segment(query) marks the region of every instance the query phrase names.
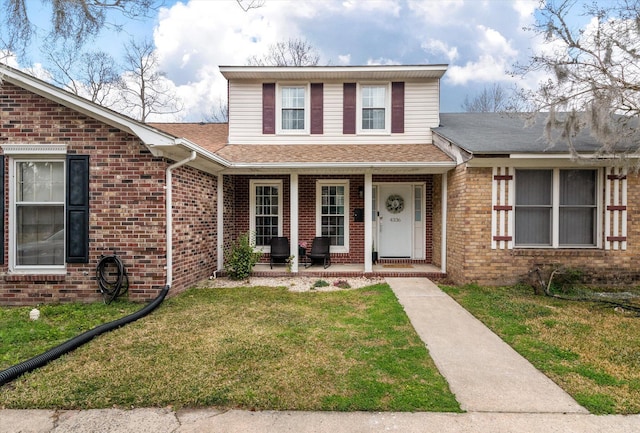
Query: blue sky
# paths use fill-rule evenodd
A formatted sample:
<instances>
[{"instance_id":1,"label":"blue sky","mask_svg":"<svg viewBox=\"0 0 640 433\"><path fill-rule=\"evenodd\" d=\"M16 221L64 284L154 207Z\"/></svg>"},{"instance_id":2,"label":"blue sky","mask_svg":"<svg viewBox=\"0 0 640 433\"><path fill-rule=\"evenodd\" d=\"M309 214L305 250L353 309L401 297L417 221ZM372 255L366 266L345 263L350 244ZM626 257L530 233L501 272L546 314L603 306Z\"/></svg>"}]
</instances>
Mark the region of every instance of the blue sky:
<instances>
[{"instance_id":1,"label":"blue sky","mask_svg":"<svg viewBox=\"0 0 640 433\"><path fill-rule=\"evenodd\" d=\"M541 47L541 41L533 33L524 31L523 27L532 25L538 0L266 0L261 8L243 11L234 0L167 0L159 12L146 20L127 22L120 33L106 32L94 44L109 51L117 58L121 56L121 44L132 36L152 38L156 46L162 69L186 107L180 116L152 119L159 121L201 121L226 94L226 83L218 71L218 65L244 65L250 56L263 54L271 44L291 38L305 38L321 55L321 64L342 65L387 64L449 64L441 88L441 112L461 111L465 96L472 97L496 82L508 88L516 83L524 87L533 86L540 77L512 78L509 73L515 62L525 62L533 51ZM30 60L37 64L38 59L35 53Z\"/></svg>"}]
</instances>

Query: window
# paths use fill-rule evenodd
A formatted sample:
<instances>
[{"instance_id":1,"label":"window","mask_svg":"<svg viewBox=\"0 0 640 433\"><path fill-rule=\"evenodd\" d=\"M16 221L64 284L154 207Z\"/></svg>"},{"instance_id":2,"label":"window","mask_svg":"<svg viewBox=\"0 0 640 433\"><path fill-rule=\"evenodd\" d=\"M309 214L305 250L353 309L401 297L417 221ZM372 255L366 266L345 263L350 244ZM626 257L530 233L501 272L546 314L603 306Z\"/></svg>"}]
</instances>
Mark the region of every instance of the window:
<instances>
[{"instance_id":1,"label":"window","mask_svg":"<svg viewBox=\"0 0 640 433\"><path fill-rule=\"evenodd\" d=\"M534 247L593 247L597 245L598 185L598 171L587 169L525 169L516 171L515 241L517 246Z\"/></svg>"},{"instance_id":2,"label":"window","mask_svg":"<svg viewBox=\"0 0 640 433\"><path fill-rule=\"evenodd\" d=\"M282 202L281 197L282 185L282 181L277 180L273 181L263 181L251 180L251 195L250 199L251 205L251 216L250 231L255 234L255 245L264 251L268 251L271 238L281 236L282 230Z\"/></svg>"},{"instance_id":3,"label":"window","mask_svg":"<svg viewBox=\"0 0 640 433\"><path fill-rule=\"evenodd\" d=\"M318 205L317 208L317 230L318 236L329 237L331 240L332 251L337 252L348 252L348 220L347 216L349 207L348 202L348 190L349 186L348 181L318 181L317 188Z\"/></svg>"},{"instance_id":4,"label":"window","mask_svg":"<svg viewBox=\"0 0 640 433\"><path fill-rule=\"evenodd\" d=\"M379 85L364 85L360 87L361 93L361 130L368 131L376 130L381 131L386 129L387 86Z\"/></svg>"},{"instance_id":5,"label":"window","mask_svg":"<svg viewBox=\"0 0 640 433\"><path fill-rule=\"evenodd\" d=\"M281 126L282 130L305 130L305 87L283 87L282 90Z\"/></svg>"},{"instance_id":6,"label":"window","mask_svg":"<svg viewBox=\"0 0 640 433\"><path fill-rule=\"evenodd\" d=\"M65 173L63 161L32 161L16 160L14 168L15 214L15 251L14 264L16 269L30 267L64 267L65 255Z\"/></svg>"}]
</instances>

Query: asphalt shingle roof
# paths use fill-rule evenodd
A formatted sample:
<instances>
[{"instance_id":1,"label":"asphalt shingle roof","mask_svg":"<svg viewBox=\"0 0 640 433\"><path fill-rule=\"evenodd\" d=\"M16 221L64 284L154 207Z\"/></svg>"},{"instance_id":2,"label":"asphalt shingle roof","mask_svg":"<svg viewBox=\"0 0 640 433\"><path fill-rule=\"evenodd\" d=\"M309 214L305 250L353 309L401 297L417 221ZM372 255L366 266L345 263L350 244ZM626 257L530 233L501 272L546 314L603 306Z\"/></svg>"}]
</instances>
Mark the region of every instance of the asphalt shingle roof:
<instances>
[{"instance_id":1,"label":"asphalt shingle roof","mask_svg":"<svg viewBox=\"0 0 640 433\"><path fill-rule=\"evenodd\" d=\"M528 126L524 117L516 114L494 113L441 113L440 118L440 127L434 129L435 132L460 147L475 154L536 153L568 153L568 147L566 143L560 142L550 145L544 137L544 120L546 116L544 113L537 115L535 124ZM592 152L597 150L601 147L598 142L585 131L574 138L574 144L577 152Z\"/></svg>"}]
</instances>

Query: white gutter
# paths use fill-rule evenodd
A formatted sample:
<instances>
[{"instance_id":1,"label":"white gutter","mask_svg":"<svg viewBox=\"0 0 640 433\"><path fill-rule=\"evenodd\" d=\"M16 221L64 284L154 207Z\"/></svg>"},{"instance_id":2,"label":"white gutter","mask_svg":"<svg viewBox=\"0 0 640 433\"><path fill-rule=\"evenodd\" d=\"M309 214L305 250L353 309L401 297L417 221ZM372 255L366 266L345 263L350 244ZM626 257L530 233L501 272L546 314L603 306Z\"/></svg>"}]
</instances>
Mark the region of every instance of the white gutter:
<instances>
[{"instance_id":1,"label":"white gutter","mask_svg":"<svg viewBox=\"0 0 640 433\"><path fill-rule=\"evenodd\" d=\"M172 175L173 170L196 159L196 152L192 151L190 156L169 166L166 171L166 238L166 244L167 248L166 257L166 278L167 276L166 286L171 287L173 276L173 259L172 250L173 246L172 241Z\"/></svg>"}]
</instances>

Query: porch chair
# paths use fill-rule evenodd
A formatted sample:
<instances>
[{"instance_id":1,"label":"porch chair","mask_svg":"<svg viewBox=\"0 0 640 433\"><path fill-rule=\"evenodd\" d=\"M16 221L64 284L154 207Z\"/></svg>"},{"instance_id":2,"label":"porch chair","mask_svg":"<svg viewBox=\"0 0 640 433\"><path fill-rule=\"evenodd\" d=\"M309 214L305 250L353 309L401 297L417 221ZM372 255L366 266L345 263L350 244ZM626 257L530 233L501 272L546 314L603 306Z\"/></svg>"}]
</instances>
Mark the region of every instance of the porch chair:
<instances>
[{"instance_id":1,"label":"porch chair","mask_svg":"<svg viewBox=\"0 0 640 433\"><path fill-rule=\"evenodd\" d=\"M331 239L328 237L315 237L313 240L311 250L307 254L307 258L309 259L309 263L304 267L306 268L310 267L313 263L318 262L322 262L325 269L331 265L330 256L330 243Z\"/></svg>"},{"instance_id":2,"label":"porch chair","mask_svg":"<svg viewBox=\"0 0 640 433\"><path fill-rule=\"evenodd\" d=\"M270 268L272 269L274 263L286 263L290 256L290 246L289 241L287 237L273 237L270 242Z\"/></svg>"}]
</instances>

